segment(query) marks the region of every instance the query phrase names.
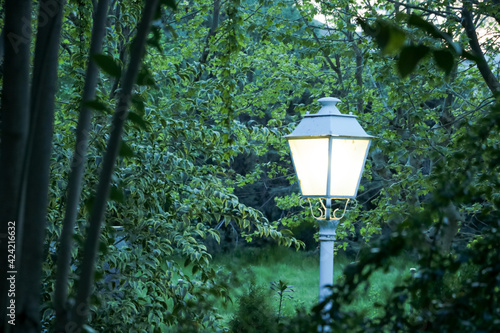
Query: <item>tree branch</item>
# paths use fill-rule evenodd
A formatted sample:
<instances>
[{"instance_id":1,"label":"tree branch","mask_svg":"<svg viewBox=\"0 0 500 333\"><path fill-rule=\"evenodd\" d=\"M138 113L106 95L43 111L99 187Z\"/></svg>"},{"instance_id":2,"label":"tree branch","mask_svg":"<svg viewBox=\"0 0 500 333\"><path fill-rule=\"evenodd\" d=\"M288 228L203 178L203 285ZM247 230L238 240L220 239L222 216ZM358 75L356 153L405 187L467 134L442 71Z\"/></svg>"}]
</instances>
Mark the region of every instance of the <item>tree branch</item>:
<instances>
[{"instance_id":1,"label":"tree branch","mask_svg":"<svg viewBox=\"0 0 500 333\"><path fill-rule=\"evenodd\" d=\"M358 46L356 39L355 41L353 31L348 30L344 32L348 40L354 51L356 64L355 71L355 77L356 83L360 91L362 91L364 83L363 78L363 54ZM356 106L358 114L362 114L364 110L364 102L360 94L356 99ZM348 17L346 21L347 26L352 25ZM347 4L346 12L349 12L349 8Z\"/></svg>"},{"instance_id":2,"label":"tree branch","mask_svg":"<svg viewBox=\"0 0 500 333\"><path fill-rule=\"evenodd\" d=\"M477 62L477 67L488 87L494 96L498 96L500 93L500 84L498 80L494 75L491 70L485 58L480 46L476 32L476 28L473 23L473 18L467 3L465 3L462 12L462 18L461 23L469 39L469 45L474 55L479 59Z\"/></svg>"},{"instance_id":3,"label":"tree branch","mask_svg":"<svg viewBox=\"0 0 500 333\"><path fill-rule=\"evenodd\" d=\"M210 38L215 35L217 29L219 24L220 6L220 0L214 0L213 7L213 13L211 26L205 40L205 43L204 48L199 60L200 64L205 64L207 60L209 52L209 46ZM201 74L201 70L199 75L200 76Z\"/></svg>"},{"instance_id":4,"label":"tree branch","mask_svg":"<svg viewBox=\"0 0 500 333\"><path fill-rule=\"evenodd\" d=\"M315 27L312 27L311 32L312 35L315 40L320 48L321 51L325 60L333 71L338 74L339 83L342 88L342 90L344 90L344 86L342 72L340 69L339 59L337 57L337 65L335 65L329 55L324 48L321 47L321 42L315 31L314 32ZM310 27L309 23L304 16L299 8L298 2L294 2L296 3L296 7L299 11L301 17L306 26Z\"/></svg>"}]
</instances>

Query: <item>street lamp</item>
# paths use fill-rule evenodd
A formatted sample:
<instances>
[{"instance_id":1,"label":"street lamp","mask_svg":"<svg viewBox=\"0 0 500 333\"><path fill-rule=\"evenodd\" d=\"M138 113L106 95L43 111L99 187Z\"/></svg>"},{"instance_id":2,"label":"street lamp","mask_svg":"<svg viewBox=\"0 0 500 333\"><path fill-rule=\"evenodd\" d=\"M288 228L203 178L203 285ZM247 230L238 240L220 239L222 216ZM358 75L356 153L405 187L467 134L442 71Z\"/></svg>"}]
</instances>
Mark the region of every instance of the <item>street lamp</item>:
<instances>
[{"instance_id":1,"label":"street lamp","mask_svg":"<svg viewBox=\"0 0 500 333\"><path fill-rule=\"evenodd\" d=\"M354 115L341 114L335 105L340 99L329 97L318 99L323 106L317 114L306 114L294 131L286 137L290 149L302 196L308 198L319 198L321 205L319 216L313 216L319 221L320 261L319 302L323 301L328 295L327 285L333 285L333 259L336 228L343 215L339 217L335 216L337 209L331 212L331 199L347 199L343 214L349 200L356 197L372 136L368 135L362 128Z\"/></svg>"}]
</instances>

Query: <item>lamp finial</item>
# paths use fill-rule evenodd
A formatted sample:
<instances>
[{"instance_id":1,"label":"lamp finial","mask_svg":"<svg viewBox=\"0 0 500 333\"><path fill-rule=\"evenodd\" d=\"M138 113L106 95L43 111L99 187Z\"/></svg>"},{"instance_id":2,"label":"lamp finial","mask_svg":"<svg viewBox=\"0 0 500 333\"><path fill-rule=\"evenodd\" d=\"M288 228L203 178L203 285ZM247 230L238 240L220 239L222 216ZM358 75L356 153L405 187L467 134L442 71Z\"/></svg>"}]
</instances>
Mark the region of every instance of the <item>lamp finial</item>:
<instances>
[{"instance_id":1,"label":"lamp finial","mask_svg":"<svg viewBox=\"0 0 500 333\"><path fill-rule=\"evenodd\" d=\"M340 115L341 114L336 105L339 101L340 103L340 99L332 97L326 97L318 99L318 102L320 102L322 106L318 114L336 114Z\"/></svg>"}]
</instances>

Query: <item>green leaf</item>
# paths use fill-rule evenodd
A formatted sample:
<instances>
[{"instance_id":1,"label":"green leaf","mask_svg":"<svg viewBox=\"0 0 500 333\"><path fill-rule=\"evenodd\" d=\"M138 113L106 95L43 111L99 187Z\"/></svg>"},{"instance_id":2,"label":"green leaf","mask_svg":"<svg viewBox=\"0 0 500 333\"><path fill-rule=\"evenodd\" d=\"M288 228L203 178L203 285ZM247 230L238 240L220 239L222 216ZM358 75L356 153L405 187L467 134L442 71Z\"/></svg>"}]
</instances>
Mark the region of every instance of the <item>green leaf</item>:
<instances>
[{"instance_id":1,"label":"green leaf","mask_svg":"<svg viewBox=\"0 0 500 333\"><path fill-rule=\"evenodd\" d=\"M144 115L145 111L144 101L141 96L142 95L134 94L131 99L131 102L134 107L140 116Z\"/></svg>"},{"instance_id":2,"label":"green leaf","mask_svg":"<svg viewBox=\"0 0 500 333\"><path fill-rule=\"evenodd\" d=\"M429 47L422 45L415 46L411 45L412 46L407 46L403 48L399 57L397 64L397 68L399 73L403 78L407 76L415 70L418 63L421 59L427 55L429 51Z\"/></svg>"},{"instance_id":3,"label":"green leaf","mask_svg":"<svg viewBox=\"0 0 500 333\"><path fill-rule=\"evenodd\" d=\"M129 112L128 115L128 119L141 128L145 130L149 129L148 128L146 121L138 114L133 112Z\"/></svg>"},{"instance_id":4,"label":"green leaf","mask_svg":"<svg viewBox=\"0 0 500 333\"><path fill-rule=\"evenodd\" d=\"M178 37L178 36L175 30L172 26L168 25L165 28L169 31L174 39L177 39Z\"/></svg>"},{"instance_id":5,"label":"green leaf","mask_svg":"<svg viewBox=\"0 0 500 333\"><path fill-rule=\"evenodd\" d=\"M101 270L95 270L94 276L94 280L97 281L101 280L104 276L104 272ZM99 245L99 250L102 252L104 252L103 249L104 248L106 247L104 243L100 242Z\"/></svg>"},{"instance_id":6,"label":"green leaf","mask_svg":"<svg viewBox=\"0 0 500 333\"><path fill-rule=\"evenodd\" d=\"M362 28L367 35L375 39L377 44L383 53L389 54L393 54L399 50L403 46L406 39L405 33L399 28L387 22L378 19L373 27L365 21L361 19L358 19L358 23Z\"/></svg>"},{"instance_id":7,"label":"green leaf","mask_svg":"<svg viewBox=\"0 0 500 333\"><path fill-rule=\"evenodd\" d=\"M358 17L357 20L358 23L366 34L370 36L373 36L373 31L371 26L364 20Z\"/></svg>"},{"instance_id":8,"label":"green leaf","mask_svg":"<svg viewBox=\"0 0 500 333\"><path fill-rule=\"evenodd\" d=\"M445 71L445 75L448 76L451 72L455 65L455 59L453 55L449 50L443 49L441 50L437 50L433 51L433 56L435 61L439 68Z\"/></svg>"},{"instance_id":9,"label":"green leaf","mask_svg":"<svg viewBox=\"0 0 500 333\"><path fill-rule=\"evenodd\" d=\"M156 83L152 75L149 70L145 68L141 68L138 74L137 78L136 83L141 86L156 86Z\"/></svg>"},{"instance_id":10,"label":"green leaf","mask_svg":"<svg viewBox=\"0 0 500 333\"><path fill-rule=\"evenodd\" d=\"M135 155L133 151L128 144L124 141L122 141L121 144L120 148L119 155L123 157L134 157Z\"/></svg>"},{"instance_id":11,"label":"green leaf","mask_svg":"<svg viewBox=\"0 0 500 333\"><path fill-rule=\"evenodd\" d=\"M186 227L190 225L190 221L187 215L182 215L182 219L184 224Z\"/></svg>"},{"instance_id":12,"label":"green leaf","mask_svg":"<svg viewBox=\"0 0 500 333\"><path fill-rule=\"evenodd\" d=\"M382 52L386 54L394 54L399 51L404 44L406 39L406 35L399 29L394 27L389 26L389 38L387 42L383 48L382 47Z\"/></svg>"},{"instance_id":13,"label":"green leaf","mask_svg":"<svg viewBox=\"0 0 500 333\"><path fill-rule=\"evenodd\" d=\"M86 209L89 213L93 210L93 205L95 197L95 195L92 195L86 199L84 204Z\"/></svg>"},{"instance_id":14,"label":"green leaf","mask_svg":"<svg viewBox=\"0 0 500 333\"><path fill-rule=\"evenodd\" d=\"M76 233L72 235L74 236L72 237L75 242L78 246L84 246L85 242L85 240L83 236L79 234Z\"/></svg>"},{"instance_id":15,"label":"green leaf","mask_svg":"<svg viewBox=\"0 0 500 333\"><path fill-rule=\"evenodd\" d=\"M184 263L184 267L186 267L190 265L192 261L191 260L188 256L188 259L187 257Z\"/></svg>"},{"instance_id":16,"label":"green leaf","mask_svg":"<svg viewBox=\"0 0 500 333\"><path fill-rule=\"evenodd\" d=\"M209 232L212 236L217 242L219 245L220 243L220 237L217 231L215 230L209 230Z\"/></svg>"},{"instance_id":17,"label":"green leaf","mask_svg":"<svg viewBox=\"0 0 500 333\"><path fill-rule=\"evenodd\" d=\"M82 104L85 106L93 109L97 111L101 111L107 114L112 114L112 112L105 103L102 102L98 100L93 100L91 101L86 101Z\"/></svg>"},{"instance_id":18,"label":"green leaf","mask_svg":"<svg viewBox=\"0 0 500 333\"><path fill-rule=\"evenodd\" d=\"M171 8L171 9L175 10L177 9L177 5L175 0L161 0L161 4Z\"/></svg>"},{"instance_id":19,"label":"green leaf","mask_svg":"<svg viewBox=\"0 0 500 333\"><path fill-rule=\"evenodd\" d=\"M163 52L160 42L161 38L161 36L159 28L155 26L153 26L151 30L151 32L153 35L151 38L147 40L148 45L150 45L154 47L161 53Z\"/></svg>"},{"instance_id":20,"label":"green leaf","mask_svg":"<svg viewBox=\"0 0 500 333\"><path fill-rule=\"evenodd\" d=\"M124 195L122 190L115 186L112 186L110 192L109 199L114 201L117 202L124 203L125 199Z\"/></svg>"},{"instance_id":21,"label":"green leaf","mask_svg":"<svg viewBox=\"0 0 500 333\"><path fill-rule=\"evenodd\" d=\"M293 236L293 232L291 230L287 229L284 229L280 230L280 231L282 235L291 236L291 237Z\"/></svg>"},{"instance_id":22,"label":"green leaf","mask_svg":"<svg viewBox=\"0 0 500 333\"><path fill-rule=\"evenodd\" d=\"M121 68L117 61L111 56L109 55L99 54L95 54L91 56L93 57L92 58L101 69L108 74L114 77L120 78L121 74Z\"/></svg>"}]
</instances>

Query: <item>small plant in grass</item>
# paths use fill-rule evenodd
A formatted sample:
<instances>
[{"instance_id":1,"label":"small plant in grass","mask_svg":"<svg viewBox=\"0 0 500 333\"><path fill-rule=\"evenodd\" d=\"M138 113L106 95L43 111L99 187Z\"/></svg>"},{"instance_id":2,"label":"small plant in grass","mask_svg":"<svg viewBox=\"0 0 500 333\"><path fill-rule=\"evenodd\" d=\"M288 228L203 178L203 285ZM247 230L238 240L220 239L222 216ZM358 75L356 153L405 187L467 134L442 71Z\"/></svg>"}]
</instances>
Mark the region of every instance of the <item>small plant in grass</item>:
<instances>
[{"instance_id":1,"label":"small plant in grass","mask_svg":"<svg viewBox=\"0 0 500 333\"><path fill-rule=\"evenodd\" d=\"M260 333L264 332L269 333L274 333L278 331L278 327L276 317L272 310L272 306L270 300L269 290L251 283L247 293L240 297L238 303L238 309L233 318L229 324L232 333Z\"/></svg>"},{"instance_id":2,"label":"small plant in grass","mask_svg":"<svg viewBox=\"0 0 500 333\"><path fill-rule=\"evenodd\" d=\"M275 298L276 296L279 300L278 319L278 324L281 318L281 313L283 301L286 299L293 299L293 297L289 294L287 293L292 293L296 291L292 288L295 288L291 285L289 285L284 281L281 280L277 281L272 281L271 284L271 289L276 292Z\"/></svg>"}]
</instances>

